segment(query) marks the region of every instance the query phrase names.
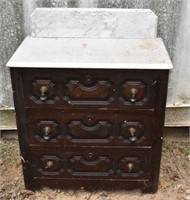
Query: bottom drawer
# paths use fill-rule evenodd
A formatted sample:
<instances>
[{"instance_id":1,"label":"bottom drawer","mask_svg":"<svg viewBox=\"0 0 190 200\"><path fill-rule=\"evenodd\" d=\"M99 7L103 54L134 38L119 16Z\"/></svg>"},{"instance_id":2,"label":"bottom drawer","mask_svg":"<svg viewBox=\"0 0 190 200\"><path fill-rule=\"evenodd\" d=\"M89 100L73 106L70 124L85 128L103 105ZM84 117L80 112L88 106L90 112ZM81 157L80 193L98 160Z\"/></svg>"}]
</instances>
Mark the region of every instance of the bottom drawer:
<instances>
[{"instance_id":1,"label":"bottom drawer","mask_svg":"<svg viewBox=\"0 0 190 200\"><path fill-rule=\"evenodd\" d=\"M151 157L149 149L134 149L112 148L104 148L83 147L79 148L64 148L53 150L36 150L32 151L29 160L29 167L33 177L54 178L64 178L87 179L120 179L137 180L141 179L144 180L149 179L150 175Z\"/></svg>"}]
</instances>

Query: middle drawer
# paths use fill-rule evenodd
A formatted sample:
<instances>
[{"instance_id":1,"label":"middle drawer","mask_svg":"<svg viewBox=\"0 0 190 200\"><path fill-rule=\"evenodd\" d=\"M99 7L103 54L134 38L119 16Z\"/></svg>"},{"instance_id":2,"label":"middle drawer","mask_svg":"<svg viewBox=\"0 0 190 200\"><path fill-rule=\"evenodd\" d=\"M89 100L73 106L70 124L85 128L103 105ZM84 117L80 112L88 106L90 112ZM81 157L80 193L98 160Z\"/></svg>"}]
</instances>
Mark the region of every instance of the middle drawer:
<instances>
[{"instance_id":1,"label":"middle drawer","mask_svg":"<svg viewBox=\"0 0 190 200\"><path fill-rule=\"evenodd\" d=\"M102 146L108 145L109 146L151 146L151 142L154 132L153 128L154 126L154 115L152 111L136 112L116 112L106 111L98 112L90 110L77 110L47 109L49 110L43 109L36 110L34 109L28 109L27 114L29 123L28 128L30 140L30 145L33 146L37 145L40 146L56 145L75 146L91 146L95 145Z\"/></svg>"}]
</instances>

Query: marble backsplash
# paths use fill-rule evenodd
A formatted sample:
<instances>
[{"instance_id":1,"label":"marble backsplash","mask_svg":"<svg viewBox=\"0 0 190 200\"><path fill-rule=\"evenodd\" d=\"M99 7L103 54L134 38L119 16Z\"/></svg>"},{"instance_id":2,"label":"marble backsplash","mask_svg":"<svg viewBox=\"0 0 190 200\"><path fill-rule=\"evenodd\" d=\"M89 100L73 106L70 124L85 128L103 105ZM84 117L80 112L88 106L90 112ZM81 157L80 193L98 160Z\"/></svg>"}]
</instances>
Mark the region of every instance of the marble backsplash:
<instances>
[{"instance_id":1,"label":"marble backsplash","mask_svg":"<svg viewBox=\"0 0 190 200\"><path fill-rule=\"evenodd\" d=\"M144 38L156 38L157 34L157 17L151 10L147 9L109 9L79 8L37 8L31 16L30 31L32 37L50 37L79 38Z\"/></svg>"}]
</instances>

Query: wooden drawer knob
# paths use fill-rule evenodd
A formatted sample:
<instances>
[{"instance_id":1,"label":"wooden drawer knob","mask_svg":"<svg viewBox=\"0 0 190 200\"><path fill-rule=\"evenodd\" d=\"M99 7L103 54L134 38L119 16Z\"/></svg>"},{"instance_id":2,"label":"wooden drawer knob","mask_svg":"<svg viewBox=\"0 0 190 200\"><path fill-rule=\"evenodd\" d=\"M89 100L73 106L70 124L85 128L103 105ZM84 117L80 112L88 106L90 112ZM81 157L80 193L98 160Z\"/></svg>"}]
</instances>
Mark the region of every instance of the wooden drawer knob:
<instances>
[{"instance_id":1,"label":"wooden drawer knob","mask_svg":"<svg viewBox=\"0 0 190 200\"><path fill-rule=\"evenodd\" d=\"M138 93L138 90L135 88L131 88L130 91L131 96L130 99L131 103L135 103L136 102L136 98Z\"/></svg>"},{"instance_id":2,"label":"wooden drawer knob","mask_svg":"<svg viewBox=\"0 0 190 200\"><path fill-rule=\"evenodd\" d=\"M134 164L132 163L128 163L127 165L128 169L129 174L132 170L134 166Z\"/></svg>"},{"instance_id":3,"label":"wooden drawer knob","mask_svg":"<svg viewBox=\"0 0 190 200\"><path fill-rule=\"evenodd\" d=\"M40 89L40 100L43 101L47 100L47 98L48 88L45 86L41 86Z\"/></svg>"},{"instance_id":4,"label":"wooden drawer knob","mask_svg":"<svg viewBox=\"0 0 190 200\"><path fill-rule=\"evenodd\" d=\"M45 168L48 169L52 169L52 168L54 165L53 161L48 161L46 164Z\"/></svg>"},{"instance_id":5,"label":"wooden drawer knob","mask_svg":"<svg viewBox=\"0 0 190 200\"><path fill-rule=\"evenodd\" d=\"M130 138L128 139L132 142L135 142L137 139L136 134L135 136L136 129L132 127L130 128L128 129L130 130L128 130L130 134Z\"/></svg>"},{"instance_id":6,"label":"wooden drawer knob","mask_svg":"<svg viewBox=\"0 0 190 200\"><path fill-rule=\"evenodd\" d=\"M51 128L47 126L45 128L44 126L43 132L44 130L44 134L43 139L47 141L49 141L51 137Z\"/></svg>"}]
</instances>

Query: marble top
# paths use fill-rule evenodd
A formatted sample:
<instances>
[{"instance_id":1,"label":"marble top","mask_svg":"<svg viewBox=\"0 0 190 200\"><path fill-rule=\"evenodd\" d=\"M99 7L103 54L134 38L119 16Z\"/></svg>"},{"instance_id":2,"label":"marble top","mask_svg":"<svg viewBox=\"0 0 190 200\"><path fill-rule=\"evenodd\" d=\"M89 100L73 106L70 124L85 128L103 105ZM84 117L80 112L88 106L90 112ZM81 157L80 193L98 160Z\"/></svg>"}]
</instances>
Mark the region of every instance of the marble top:
<instances>
[{"instance_id":1,"label":"marble top","mask_svg":"<svg viewBox=\"0 0 190 200\"><path fill-rule=\"evenodd\" d=\"M80 68L123 69L168 69L172 68L172 64L169 57L163 42L161 38L151 39L104 39L70 38L39 38L27 37L6 65L9 67L34 68Z\"/></svg>"},{"instance_id":2,"label":"marble top","mask_svg":"<svg viewBox=\"0 0 190 200\"><path fill-rule=\"evenodd\" d=\"M157 23L158 17L149 9L123 9L101 8L37 8L33 13L30 18L30 32L32 37L52 37L75 38L138 38L156 38L157 32Z\"/></svg>"}]
</instances>

